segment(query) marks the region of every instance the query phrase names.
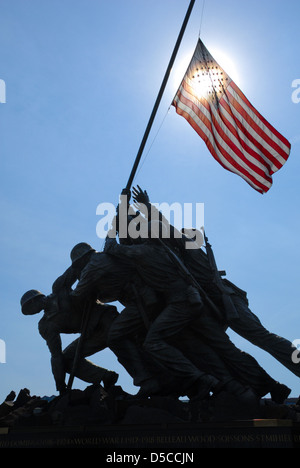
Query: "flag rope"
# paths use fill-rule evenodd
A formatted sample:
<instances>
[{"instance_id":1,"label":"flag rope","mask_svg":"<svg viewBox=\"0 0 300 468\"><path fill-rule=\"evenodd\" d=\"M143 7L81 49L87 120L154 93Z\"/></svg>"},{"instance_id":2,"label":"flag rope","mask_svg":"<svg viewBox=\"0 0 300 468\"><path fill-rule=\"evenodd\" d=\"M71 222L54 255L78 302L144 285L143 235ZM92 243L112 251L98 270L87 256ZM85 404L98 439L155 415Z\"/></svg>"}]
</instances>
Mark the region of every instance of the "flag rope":
<instances>
[{"instance_id":1,"label":"flag rope","mask_svg":"<svg viewBox=\"0 0 300 468\"><path fill-rule=\"evenodd\" d=\"M202 26L203 18L204 9L205 5L205 0L203 0L202 5L202 10L200 20L200 24L198 38L200 38Z\"/></svg>"},{"instance_id":2,"label":"flag rope","mask_svg":"<svg viewBox=\"0 0 300 468\"><path fill-rule=\"evenodd\" d=\"M171 105L171 103L168 108L156 133L150 145L148 150L139 166L139 168L136 173L136 176L134 177L137 177L141 170L146 160L159 133L164 123L166 118L170 111Z\"/></svg>"}]
</instances>

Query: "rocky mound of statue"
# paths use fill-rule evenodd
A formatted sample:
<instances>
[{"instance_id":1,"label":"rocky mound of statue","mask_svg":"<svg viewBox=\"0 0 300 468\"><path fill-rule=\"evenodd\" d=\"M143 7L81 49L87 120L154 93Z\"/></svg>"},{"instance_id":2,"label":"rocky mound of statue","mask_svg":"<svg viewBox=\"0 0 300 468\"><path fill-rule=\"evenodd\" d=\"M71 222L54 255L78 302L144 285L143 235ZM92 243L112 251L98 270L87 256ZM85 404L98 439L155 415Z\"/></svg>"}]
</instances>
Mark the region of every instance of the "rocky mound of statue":
<instances>
[{"instance_id":1,"label":"rocky mound of statue","mask_svg":"<svg viewBox=\"0 0 300 468\"><path fill-rule=\"evenodd\" d=\"M267 419L288 419L293 421L300 422L300 401L283 404L277 404L267 399L262 399L256 402L238 402L231 394L224 392L202 401L183 400L166 396L157 396L149 398L141 398L127 393L119 386L115 386L107 392L99 385L92 385L83 390L75 389L61 396L42 397L30 395L30 390L23 388L18 395L13 391L9 394L0 406L0 427L44 427L55 426L59 427L70 426L128 425L205 423L210 422L222 422L238 420L249 420L258 418Z\"/></svg>"}]
</instances>

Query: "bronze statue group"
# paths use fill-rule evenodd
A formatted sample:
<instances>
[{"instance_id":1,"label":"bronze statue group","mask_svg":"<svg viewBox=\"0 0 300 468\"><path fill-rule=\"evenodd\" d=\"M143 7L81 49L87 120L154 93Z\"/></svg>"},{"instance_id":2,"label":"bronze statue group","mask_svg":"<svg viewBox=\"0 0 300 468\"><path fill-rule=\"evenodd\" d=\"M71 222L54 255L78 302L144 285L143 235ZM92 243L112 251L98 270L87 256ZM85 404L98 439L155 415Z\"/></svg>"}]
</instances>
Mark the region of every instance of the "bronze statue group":
<instances>
[{"instance_id":1,"label":"bronze statue group","mask_svg":"<svg viewBox=\"0 0 300 468\"><path fill-rule=\"evenodd\" d=\"M98 252L85 242L77 244L71 251L71 264L53 284L51 294L46 295L37 290L27 291L21 299L22 314L30 315L45 311L38 325L40 335L46 340L51 356L51 366L57 390L62 396L71 386L66 381L67 374L90 384L101 385L108 391L118 380L118 373L95 364L86 358L106 348L112 351L138 388L135 398L146 398L156 395L178 398L185 397L192 401L201 401L213 397L223 391L229 392L240 402L250 403L270 394L273 401L279 404L283 403L290 393L290 389L269 375L251 355L237 348L225 331L230 328L248 341L269 353L293 373L300 377L300 364L293 362L292 355L295 349L291 342L267 330L250 310L246 293L226 279L219 276L207 250L197 244L197 238L182 231L178 232L159 212L154 216L155 210L149 209L144 217L147 236L119 238L108 232L103 251ZM127 194L128 205L131 194L136 208L152 207L147 192L137 187ZM61 334L81 333L79 337L63 350ZM120 226L119 209L113 226ZM122 306L120 312L115 305L115 301ZM171 235L165 236L165 231Z\"/></svg>"}]
</instances>

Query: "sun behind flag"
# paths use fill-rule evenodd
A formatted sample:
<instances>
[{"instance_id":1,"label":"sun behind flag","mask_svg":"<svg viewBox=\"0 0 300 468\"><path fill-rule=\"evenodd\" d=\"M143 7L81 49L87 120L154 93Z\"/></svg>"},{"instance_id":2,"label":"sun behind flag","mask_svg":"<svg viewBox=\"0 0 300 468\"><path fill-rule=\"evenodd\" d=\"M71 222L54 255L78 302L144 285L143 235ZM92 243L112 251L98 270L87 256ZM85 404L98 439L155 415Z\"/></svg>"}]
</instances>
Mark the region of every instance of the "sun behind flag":
<instances>
[{"instance_id":1,"label":"sun behind flag","mask_svg":"<svg viewBox=\"0 0 300 468\"><path fill-rule=\"evenodd\" d=\"M240 176L257 191L261 193L266 193L272 185L272 174L281 168L289 156L291 145L281 134L260 115L229 76L213 58L200 39L199 39L193 56L186 73L172 103L177 113L185 118L205 142L213 157L226 169Z\"/></svg>"}]
</instances>

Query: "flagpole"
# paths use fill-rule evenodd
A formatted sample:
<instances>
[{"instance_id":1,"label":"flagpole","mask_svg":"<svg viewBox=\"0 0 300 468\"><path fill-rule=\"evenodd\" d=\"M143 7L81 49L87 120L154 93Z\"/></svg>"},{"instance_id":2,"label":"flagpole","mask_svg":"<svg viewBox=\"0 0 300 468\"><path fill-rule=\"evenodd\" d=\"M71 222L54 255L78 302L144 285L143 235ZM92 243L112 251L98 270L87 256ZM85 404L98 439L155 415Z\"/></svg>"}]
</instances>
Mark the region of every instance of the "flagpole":
<instances>
[{"instance_id":1,"label":"flagpole","mask_svg":"<svg viewBox=\"0 0 300 468\"><path fill-rule=\"evenodd\" d=\"M163 94L171 71L173 65L182 39L194 5L195 0L191 0L186 14L180 31L168 66L158 94L147 126L142 140L130 175L127 184L126 189L130 189L135 175L147 140L155 117Z\"/></svg>"}]
</instances>

